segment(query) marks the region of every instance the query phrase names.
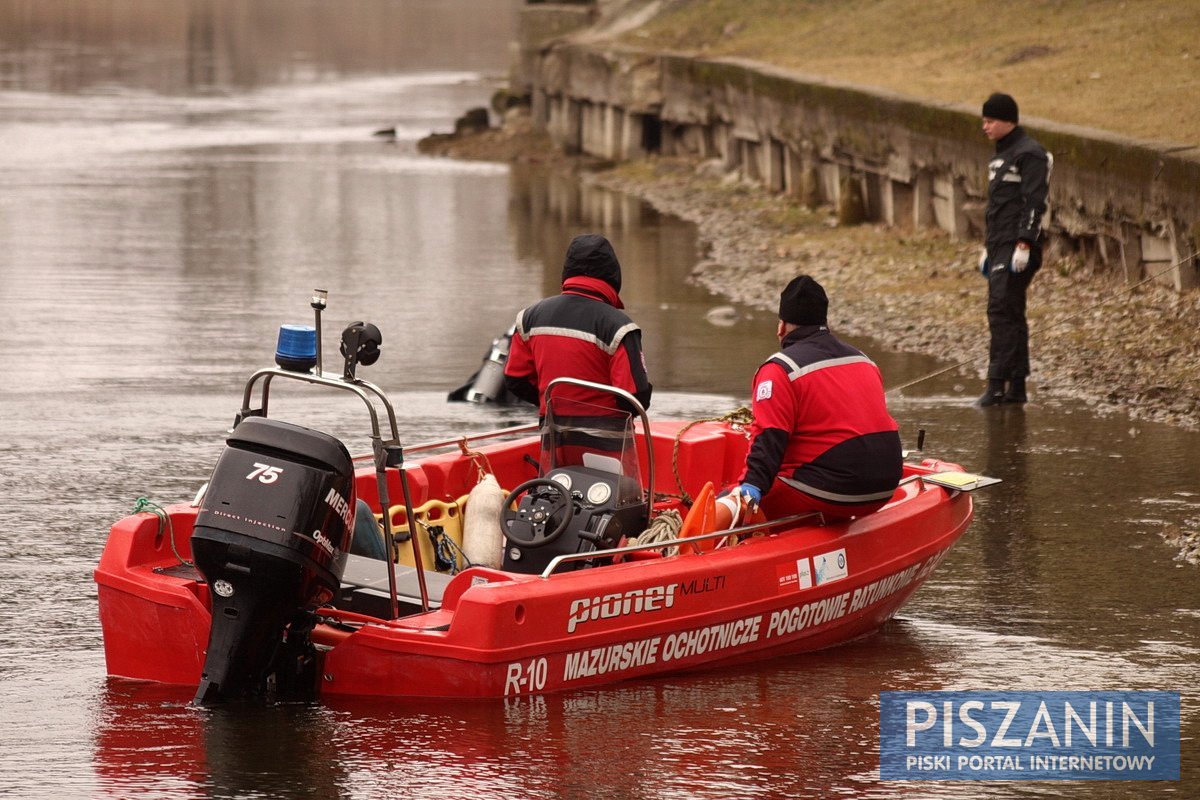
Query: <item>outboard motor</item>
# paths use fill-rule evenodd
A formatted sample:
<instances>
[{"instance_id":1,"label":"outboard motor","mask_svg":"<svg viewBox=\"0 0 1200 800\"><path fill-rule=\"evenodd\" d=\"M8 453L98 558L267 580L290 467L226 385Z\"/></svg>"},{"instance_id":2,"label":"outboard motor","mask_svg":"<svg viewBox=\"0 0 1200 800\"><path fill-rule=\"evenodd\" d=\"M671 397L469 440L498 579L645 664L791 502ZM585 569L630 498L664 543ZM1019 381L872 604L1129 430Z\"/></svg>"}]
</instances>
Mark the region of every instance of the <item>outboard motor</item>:
<instances>
[{"instance_id":1,"label":"outboard motor","mask_svg":"<svg viewBox=\"0 0 1200 800\"><path fill-rule=\"evenodd\" d=\"M271 694L315 693L317 669L316 652L308 637L315 620L311 612L331 598L338 590L353 535L353 515L356 502L352 461L343 443L324 433L262 417L247 417L234 429L215 467L198 513L191 541L195 563L210 587L212 619L204 669L194 701L199 706Z\"/></svg>"}]
</instances>

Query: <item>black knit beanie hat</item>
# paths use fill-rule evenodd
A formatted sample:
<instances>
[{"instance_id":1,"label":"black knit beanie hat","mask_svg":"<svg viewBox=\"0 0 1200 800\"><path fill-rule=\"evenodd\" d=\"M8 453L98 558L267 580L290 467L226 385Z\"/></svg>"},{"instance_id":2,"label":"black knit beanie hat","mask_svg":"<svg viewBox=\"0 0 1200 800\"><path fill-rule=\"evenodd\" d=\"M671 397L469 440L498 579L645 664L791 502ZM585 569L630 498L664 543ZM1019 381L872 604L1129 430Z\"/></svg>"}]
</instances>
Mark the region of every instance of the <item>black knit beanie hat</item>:
<instances>
[{"instance_id":1,"label":"black knit beanie hat","mask_svg":"<svg viewBox=\"0 0 1200 800\"><path fill-rule=\"evenodd\" d=\"M805 274L795 278L785 287L780 296L779 317L783 322L798 325L824 325L827 321L828 300L825 291L817 281Z\"/></svg>"},{"instance_id":2,"label":"black knit beanie hat","mask_svg":"<svg viewBox=\"0 0 1200 800\"><path fill-rule=\"evenodd\" d=\"M574 237L568 247L563 265L562 278L564 282L570 277L585 276L597 278L605 281L619 293L621 286L621 267L610 242L603 236L596 234L585 234Z\"/></svg>"},{"instance_id":3,"label":"black knit beanie hat","mask_svg":"<svg viewBox=\"0 0 1200 800\"><path fill-rule=\"evenodd\" d=\"M982 117L1010 122L1015 124L1019 122L1019 115L1017 103L1010 95L1001 93L992 93L984 103L982 109Z\"/></svg>"}]
</instances>

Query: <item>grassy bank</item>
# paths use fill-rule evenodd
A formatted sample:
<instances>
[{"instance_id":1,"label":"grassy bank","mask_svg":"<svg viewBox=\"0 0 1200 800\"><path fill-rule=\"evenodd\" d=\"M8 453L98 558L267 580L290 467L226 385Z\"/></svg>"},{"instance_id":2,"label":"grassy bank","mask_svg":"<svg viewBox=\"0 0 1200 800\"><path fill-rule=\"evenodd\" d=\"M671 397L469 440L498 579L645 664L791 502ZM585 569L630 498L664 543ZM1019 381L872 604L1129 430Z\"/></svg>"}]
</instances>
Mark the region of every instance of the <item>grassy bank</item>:
<instances>
[{"instance_id":1,"label":"grassy bank","mask_svg":"<svg viewBox=\"0 0 1200 800\"><path fill-rule=\"evenodd\" d=\"M1200 2L1191 0L1009 0L1003 4L946 0L676 0L662 3L659 13L640 27L620 34L624 43L714 57L744 57L849 82L886 88L907 95L976 108L991 91L1005 91L1016 97L1025 116L1107 130L1139 138L1200 145Z\"/></svg>"}]
</instances>

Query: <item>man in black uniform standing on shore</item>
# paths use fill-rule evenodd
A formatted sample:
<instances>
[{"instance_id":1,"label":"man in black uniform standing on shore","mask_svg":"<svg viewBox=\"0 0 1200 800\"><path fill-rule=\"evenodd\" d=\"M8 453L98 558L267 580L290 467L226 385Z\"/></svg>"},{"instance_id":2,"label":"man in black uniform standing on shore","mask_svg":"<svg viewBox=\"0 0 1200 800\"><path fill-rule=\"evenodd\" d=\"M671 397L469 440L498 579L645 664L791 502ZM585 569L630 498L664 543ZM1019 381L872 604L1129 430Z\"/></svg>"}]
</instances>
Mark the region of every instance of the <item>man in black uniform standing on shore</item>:
<instances>
[{"instance_id":1,"label":"man in black uniform standing on shore","mask_svg":"<svg viewBox=\"0 0 1200 800\"><path fill-rule=\"evenodd\" d=\"M985 247L980 259L980 271L989 280L987 313L990 333L990 342L987 389L977 402L982 406L1027 402L1025 380L1029 373L1028 327L1026 319L1026 290L1042 263L1041 224L1046 205L1052 158L1043 147L1019 126L1018 105L1008 94L994 93L983 103L982 125L985 135L995 143L995 154L988 164L988 179Z\"/></svg>"}]
</instances>

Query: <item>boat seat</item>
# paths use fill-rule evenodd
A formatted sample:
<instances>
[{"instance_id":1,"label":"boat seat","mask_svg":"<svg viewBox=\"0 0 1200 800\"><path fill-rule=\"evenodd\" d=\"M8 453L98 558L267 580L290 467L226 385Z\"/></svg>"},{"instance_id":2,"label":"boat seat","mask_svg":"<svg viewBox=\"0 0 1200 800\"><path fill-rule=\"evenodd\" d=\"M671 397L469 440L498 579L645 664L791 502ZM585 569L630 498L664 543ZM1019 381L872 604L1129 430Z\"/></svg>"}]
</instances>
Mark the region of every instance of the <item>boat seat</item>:
<instances>
[{"instance_id":1,"label":"boat seat","mask_svg":"<svg viewBox=\"0 0 1200 800\"><path fill-rule=\"evenodd\" d=\"M348 555L336 607L360 613L385 618L390 617L390 599L386 563L381 560L355 555ZM398 563L395 567L397 598L401 614L414 613L421 610L420 588L416 569ZM430 607L434 609L441 607L443 592L453 576L425 569L424 574Z\"/></svg>"}]
</instances>

